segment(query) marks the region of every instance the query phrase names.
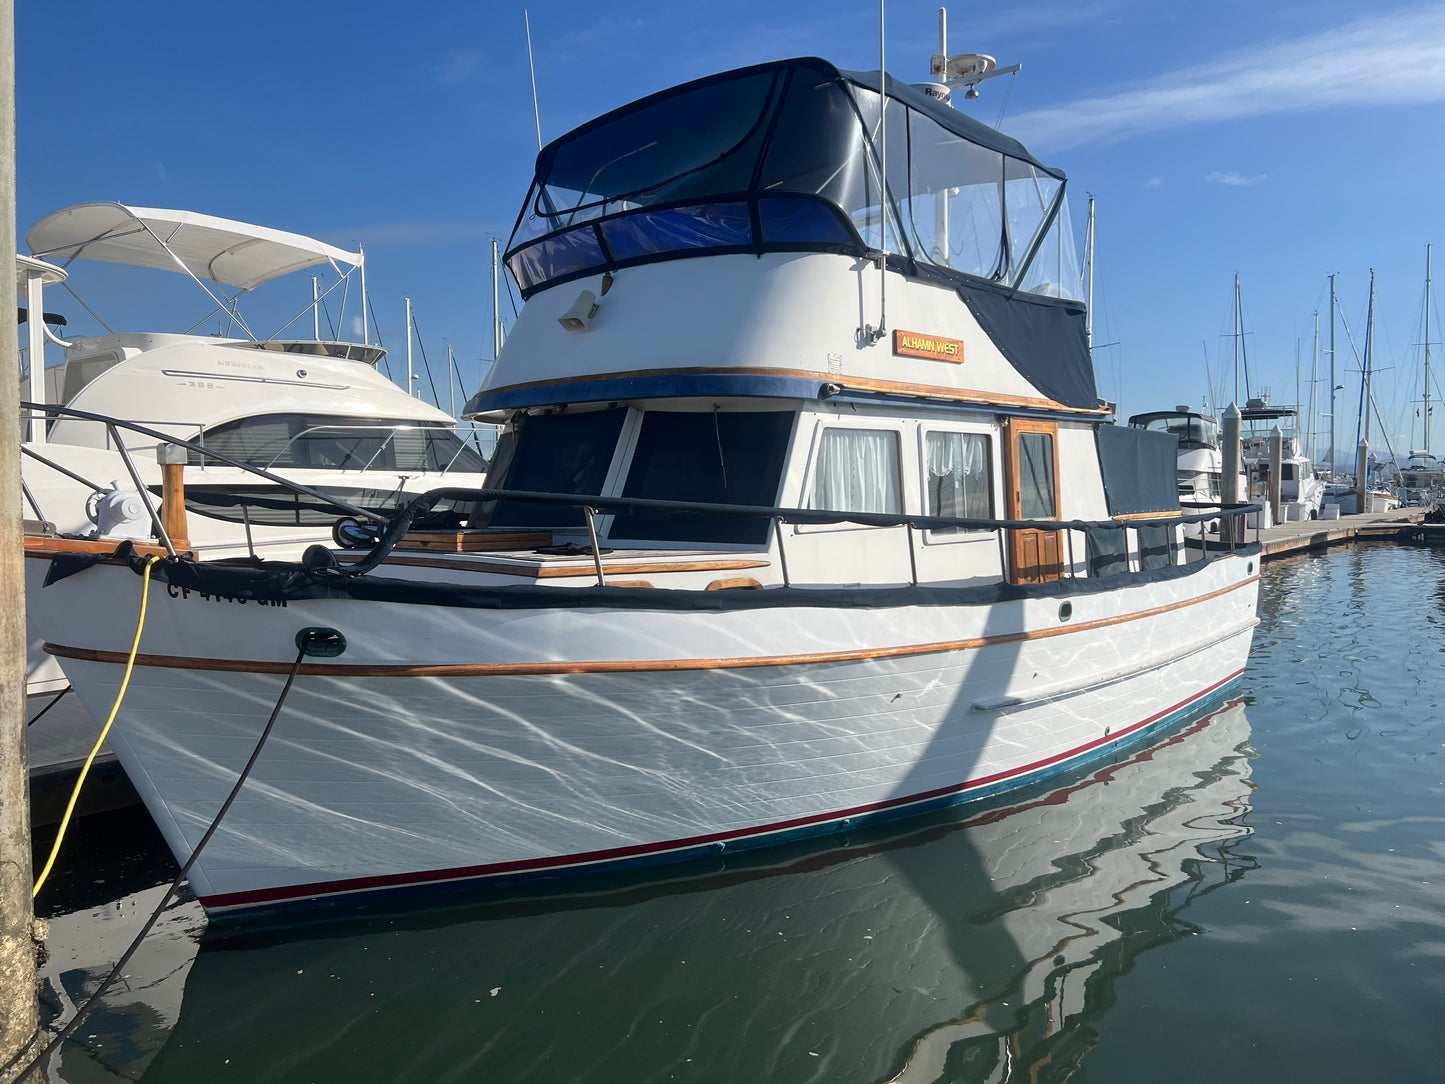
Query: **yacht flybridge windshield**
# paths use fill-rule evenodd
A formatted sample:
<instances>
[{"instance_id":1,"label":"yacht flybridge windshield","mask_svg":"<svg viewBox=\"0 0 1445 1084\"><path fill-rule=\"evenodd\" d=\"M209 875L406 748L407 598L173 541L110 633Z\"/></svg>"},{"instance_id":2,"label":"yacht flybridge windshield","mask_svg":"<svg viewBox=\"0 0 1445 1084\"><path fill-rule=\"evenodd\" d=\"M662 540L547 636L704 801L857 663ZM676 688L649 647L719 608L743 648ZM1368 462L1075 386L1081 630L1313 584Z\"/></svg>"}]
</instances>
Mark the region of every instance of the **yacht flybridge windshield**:
<instances>
[{"instance_id":1,"label":"yacht flybridge windshield","mask_svg":"<svg viewBox=\"0 0 1445 1084\"><path fill-rule=\"evenodd\" d=\"M1041 165L1019 143L889 77L887 87L887 201L879 184L882 137L877 73L844 72L821 60L801 59L744 69L677 87L615 111L553 142L539 155L537 173L508 247L508 265L526 294L553 283L612 267L719 252L830 251L857 255L882 250L909 261L918 272L971 275L1047 296L1076 298L1078 278L1060 171Z\"/></svg>"}]
</instances>

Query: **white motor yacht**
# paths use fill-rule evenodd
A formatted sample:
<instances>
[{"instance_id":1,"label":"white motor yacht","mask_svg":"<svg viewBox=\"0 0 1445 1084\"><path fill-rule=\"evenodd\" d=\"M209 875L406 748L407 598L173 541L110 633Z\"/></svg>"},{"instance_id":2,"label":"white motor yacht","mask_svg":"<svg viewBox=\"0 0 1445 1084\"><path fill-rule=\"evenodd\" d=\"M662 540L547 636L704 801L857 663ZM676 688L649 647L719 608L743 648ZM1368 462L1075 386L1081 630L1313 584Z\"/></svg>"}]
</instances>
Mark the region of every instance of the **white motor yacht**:
<instances>
[{"instance_id":1,"label":"white motor yacht","mask_svg":"<svg viewBox=\"0 0 1445 1084\"><path fill-rule=\"evenodd\" d=\"M188 876L213 917L466 883L495 884L680 860L822 834L1001 792L1099 758L1219 701L1242 677L1256 620L1259 547L1207 541L1202 525L1245 510L1180 514L1173 439L1116 424L1096 392L1065 204L1066 177L1019 143L904 82L806 57L733 70L663 91L588 122L544 147L506 255L527 302L505 351L465 414L505 425L488 490L432 493L392 520L373 548L263 566L168 557L150 564L149 615L112 741L175 854L184 861L207 838ZM34 617L90 710L108 710L131 652L147 557L67 554L38 541L30 562L51 579ZM441 499L466 507L447 553L403 548L410 519ZM241 798L212 824L238 779Z\"/></svg>"},{"instance_id":2,"label":"white motor yacht","mask_svg":"<svg viewBox=\"0 0 1445 1084\"><path fill-rule=\"evenodd\" d=\"M1178 441L1177 465L1179 498L1182 506L1217 505L1222 499L1222 474L1223 464L1217 419L1194 410L1186 404L1177 406L1171 411L1157 411L1131 416L1128 423L1132 427L1173 435Z\"/></svg>"},{"instance_id":3,"label":"white motor yacht","mask_svg":"<svg viewBox=\"0 0 1445 1084\"><path fill-rule=\"evenodd\" d=\"M302 339L255 336L237 303L244 293L289 273L322 265L338 275L329 293L346 291L351 275L364 267L363 256L300 235L190 212L130 207L116 203L84 203L53 212L32 226L26 239L35 256L18 258L19 287L28 302L29 357L41 360L46 339L66 352L63 365L32 363L26 393L33 404L66 407L65 415L33 411L21 453L26 513L56 536L150 540L155 536L145 497L158 504L163 480L156 452L168 437L204 447L365 508L393 510L438 485L481 485L487 447L479 430L408 394L375 369L385 352L379 345L321 339ZM187 549L201 556L295 557L313 542L330 542L338 509L313 495L288 490L192 450L186 467ZM44 288L62 283L76 260L93 260L175 272L193 279L237 334L230 336L116 331L62 341L44 322ZM66 680L33 633L28 688L32 695L63 688ZM152 435L111 428L88 413L145 424ZM321 299L313 296L300 313L314 313ZM234 296L217 296L219 287L233 287Z\"/></svg>"}]
</instances>

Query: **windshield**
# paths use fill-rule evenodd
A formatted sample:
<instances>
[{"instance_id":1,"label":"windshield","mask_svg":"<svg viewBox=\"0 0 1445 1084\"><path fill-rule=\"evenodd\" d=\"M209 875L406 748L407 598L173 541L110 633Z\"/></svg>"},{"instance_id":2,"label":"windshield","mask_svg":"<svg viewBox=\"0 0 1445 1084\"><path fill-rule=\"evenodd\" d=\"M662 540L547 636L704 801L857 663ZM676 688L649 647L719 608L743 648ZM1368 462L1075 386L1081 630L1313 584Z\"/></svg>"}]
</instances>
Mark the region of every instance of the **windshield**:
<instances>
[{"instance_id":1,"label":"windshield","mask_svg":"<svg viewBox=\"0 0 1445 1084\"><path fill-rule=\"evenodd\" d=\"M1152 431L1169 433L1178 437L1181 446L1190 444L1209 447L1218 446L1216 420L1196 415L1161 415L1152 417L1131 419L1131 425Z\"/></svg>"}]
</instances>

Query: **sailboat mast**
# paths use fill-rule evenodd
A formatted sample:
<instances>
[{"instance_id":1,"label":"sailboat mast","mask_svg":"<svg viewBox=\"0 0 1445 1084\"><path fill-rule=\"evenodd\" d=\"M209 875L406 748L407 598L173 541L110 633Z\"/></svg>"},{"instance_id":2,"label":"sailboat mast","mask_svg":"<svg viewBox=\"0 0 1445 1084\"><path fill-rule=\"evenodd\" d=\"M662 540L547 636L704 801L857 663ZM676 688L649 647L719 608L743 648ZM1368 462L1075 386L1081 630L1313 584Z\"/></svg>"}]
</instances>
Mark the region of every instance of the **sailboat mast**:
<instances>
[{"instance_id":1,"label":"sailboat mast","mask_svg":"<svg viewBox=\"0 0 1445 1084\"><path fill-rule=\"evenodd\" d=\"M1375 273L1373 268L1370 268L1370 290L1368 307L1365 358L1363 409L1364 414L1363 427L1364 438L1367 443L1371 438L1373 329L1375 288Z\"/></svg>"},{"instance_id":2,"label":"sailboat mast","mask_svg":"<svg viewBox=\"0 0 1445 1084\"><path fill-rule=\"evenodd\" d=\"M1430 450L1430 430L1431 418L1430 395L1430 303L1431 281L1431 245L1427 242L1427 258L1425 283L1424 320L1424 408L1423 417L1424 439L1423 449L1427 454Z\"/></svg>"},{"instance_id":3,"label":"sailboat mast","mask_svg":"<svg viewBox=\"0 0 1445 1084\"><path fill-rule=\"evenodd\" d=\"M1237 272L1234 279L1235 310L1234 335L1234 402L1238 406L1239 398L1240 342L1240 293L1239 276Z\"/></svg>"},{"instance_id":4,"label":"sailboat mast","mask_svg":"<svg viewBox=\"0 0 1445 1084\"><path fill-rule=\"evenodd\" d=\"M1319 311L1314 310L1314 333L1310 390L1308 437L1307 447L1312 458L1318 453L1317 442L1317 393L1319 350Z\"/></svg>"},{"instance_id":5,"label":"sailboat mast","mask_svg":"<svg viewBox=\"0 0 1445 1084\"><path fill-rule=\"evenodd\" d=\"M1332 272L1329 276L1330 284L1330 316L1329 339L1330 371L1330 436L1329 455L1330 467L1332 475L1335 467L1334 459L1336 444L1336 393L1335 354L1335 307L1336 303L1335 282L1336 275Z\"/></svg>"}]
</instances>

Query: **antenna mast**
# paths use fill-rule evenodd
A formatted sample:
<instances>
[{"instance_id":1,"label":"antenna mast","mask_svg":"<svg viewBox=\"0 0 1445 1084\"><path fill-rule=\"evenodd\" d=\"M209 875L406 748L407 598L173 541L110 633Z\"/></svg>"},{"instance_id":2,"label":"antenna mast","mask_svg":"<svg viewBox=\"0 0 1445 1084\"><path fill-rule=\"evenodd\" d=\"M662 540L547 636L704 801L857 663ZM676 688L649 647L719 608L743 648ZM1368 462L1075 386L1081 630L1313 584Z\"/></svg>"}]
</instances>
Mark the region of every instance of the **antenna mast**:
<instances>
[{"instance_id":1,"label":"antenna mast","mask_svg":"<svg viewBox=\"0 0 1445 1084\"><path fill-rule=\"evenodd\" d=\"M492 298L493 320L493 360L498 359L503 345L504 337L504 327L499 307L499 283L501 271L499 253L499 243L495 237L491 240L492 262Z\"/></svg>"},{"instance_id":2,"label":"antenna mast","mask_svg":"<svg viewBox=\"0 0 1445 1084\"><path fill-rule=\"evenodd\" d=\"M413 389L414 382L417 378L413 370L412 341L412 305L410 297L405 298L407 342L407 394L410 396L414 394Z\"/></svg>"},{"instance_id":3,"label":"antenna mast","mask_svg":"<svg viewBox=\"0 0 1445 1084\"><path fill-rule=\"evenodd\" d=\"M1088 214L1086 236L1087 267L1088 271L1086 314L1086 343L1091 353L1092 345L1095 246L1095 199L1090 193L1088 201Z\"/></svg>"},{"instance_id":4,"label":"antenna mast","mask_svg":"<svg viewBox=\"0 0 1445 1084\"><path fill-rule=\"evenodd\" d=\"M535 68L530 31L530 23L528 10L524 9L524 15L532 89L534 104L534 118L536 125L537 138L540 152L543 146L540 128L540 117L535 76Z\"/></svg>"},{"instance_id":5,"label":"antenna mast","mask_svg":"<svg viewBox=\"0 0 1445 1084\"><path fill-rule=\"evenodd\" d=\"M885 31L885 0L879 0L880 139L881 147L880 177L881 227L882 254L879 261L880 277L880 321L873 338L876 343L886 332L886 285L888 245L889 195L887 172L888 159L887 150L887 109Z\"/></svg>"}]
</instances>

